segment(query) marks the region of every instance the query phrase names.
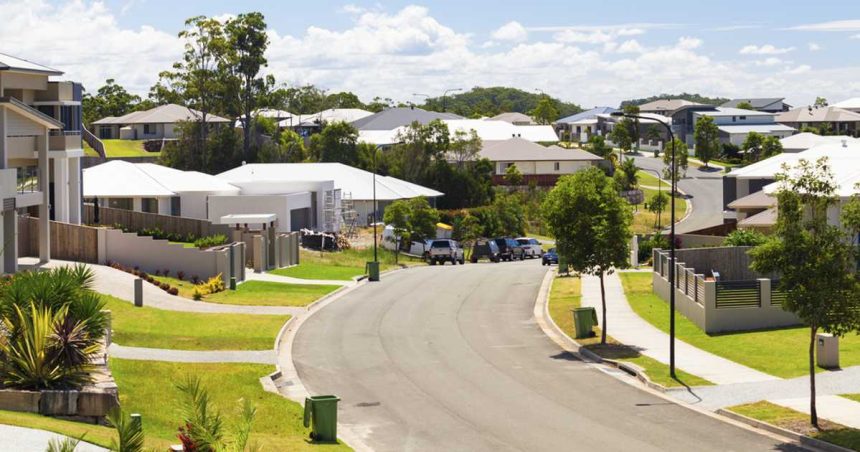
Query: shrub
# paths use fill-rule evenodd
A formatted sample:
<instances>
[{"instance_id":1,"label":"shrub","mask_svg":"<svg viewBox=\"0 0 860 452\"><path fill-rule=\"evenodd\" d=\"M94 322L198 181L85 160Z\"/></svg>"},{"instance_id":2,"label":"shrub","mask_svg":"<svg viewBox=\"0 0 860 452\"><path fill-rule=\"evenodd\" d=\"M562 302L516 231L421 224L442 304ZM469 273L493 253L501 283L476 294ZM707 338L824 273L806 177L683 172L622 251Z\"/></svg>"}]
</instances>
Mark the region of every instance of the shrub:
<instances>
[{"instance_id":1,"label":"shrub","mask_svg":"<svg viewBox=\"0 0 860 452\"><path fill-rule=\"evenodd\" d=\"M169 294L174 296L178 295L179 291L178 288L174 287L171 287L168 291Z\"/></svg>"},{"instance_id":2,"label":"shrub","mask_svg":"<svg viewBox=\"0 0 860 452\"><path fill-rule=\"evenodd\" d=\"M752 230L743 230L739 229L731 232L723 242L723 246L756 246L760 245L766 241L766 236L758 231Z\"/></svg>"},{"instance_id":3,"label":"shrub","mask_svg":"<svg viewBox=\"0 0 860 452\"><path fill-rule=\"evenodd\" d=\"M200 301L203 297L203 295L199 288L195 287L192 293L192 296L193 300L198 301Z\"/></svg>"},{"instance_id":4,"label":"shrub","mask_svg":"<svg viewBox=\"0 0 860 452\"><path fill-rule=\"evenodd\" d=\"M177 271L177 279L180 279L178 280L183 281L185 276L185 273L183 271L179 271L178 273Z\"/></svg>"},{"instance_id":5,"label":"shrub","mask_svg":"<svg viewBox=\"0 0 860 452\"><path fill-rule=\"evenodd\" d=\"M27 389L51 389L74 388L91 381L92 361L100 350L99 342L104 335L108 317L103 311L104 303L100 296L92 290L95 275L86 266L79 265L74 267L63 267L41 272L23 272L16 275L0 291L0 379L6 386Z\"/></svg>"},{"instance_id":6,"label":"shrub","mask_svg":"<svg viewBox=\"0 0 860 452\"><path fill-rule=\"evenodd\" d=\"M669 241L667 237L660 234L656 234L647 239L640 241L638 245L638 259L641 265L647 263L651 260L652 254L652 250L656 248L663 249L667 249L669 246Z\"/></svg>"},{"instance_id":7,"label":"shrub","mask_svg":"<svg viewBox=\"0 0 860 452\"><path fill-rule=\"evenodd\" d=\"M161 272L160 270L156 270L155 272L155 276L162 276Z\"/></svg>"},{"instance_id":8,"label":"shrub","mask_svg":"<svg viewBox=\"0 0 860 452\"><path fill-rule=\"evenodd\" d=\"M220 273L210 278L209 278L205 284L206 289L207 293L212 294L223 291L226 289L224 281Z\"/></svg>"},{"instance_id":9,"label":"shrub","mask_svg":"<svg viewBox=\"0 0 860 452\"><path fill-rule=\"evenodd\" d=\"M170 273L170 270L168 269L164 269L162 273L165 277L169 277Z\"/></svg>"},{"instance_id":10,"label":"shrub","mask_svg":"<svg viewBox=\"0 0 860 452\"><path fill-rule=\"evenodd\" d=\"M171 286L167 283L166 283L163 282L158 285L164 290L168 290L170 287Z\"/></svg>"},{"instance_id":11,"label":"shrub","mask_svg":"<svg viewBox=\"0 0 860 452\"><path fill-rule=\"evenodd\" d=\"M194 274L191 278L191 282L195 285L199 284L200 280L199 276L195 275Z\"/></svg>"},{"instance_id":12,"label":"shrub","mask_svg":"<svg viewBox=\"0 0 860 452\"><path fill-rule=\"evenodd\" d=\"M207 248L222 245L228 243L228 237L224 234L218 234L209 236L202 237L194 241L194 246L198 248Z\"/></svg>"}]
</instances>

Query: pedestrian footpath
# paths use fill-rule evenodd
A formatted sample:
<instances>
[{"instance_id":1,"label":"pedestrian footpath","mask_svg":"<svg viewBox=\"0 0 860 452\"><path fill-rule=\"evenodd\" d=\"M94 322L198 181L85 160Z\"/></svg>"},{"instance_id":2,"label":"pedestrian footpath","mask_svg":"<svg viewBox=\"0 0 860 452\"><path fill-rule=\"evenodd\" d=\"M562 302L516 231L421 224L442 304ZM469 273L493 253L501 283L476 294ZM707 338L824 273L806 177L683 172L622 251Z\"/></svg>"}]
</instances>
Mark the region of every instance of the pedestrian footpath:
<instances>
[{"instance_id":1,"label":"pedestrian footpath","mask_svg":"<svg viewBox=\"0 0 860 452\"><path fill-rule=\"evenodd\" d=\"M8 425L0 424L0 450L6 451L25 452L45 452L52 439L61 440L65 438L64 436L56 433L47 431ZM75 449L76 452L107 452L107 449L88 443L81 441Z\"/></svg>"},{"instance_id":2,"label":"pedestrian footpath","mask_svg":"<svg viewBox=\"0 0 860 452\"><path fill-rule=\"evenodd\" d=\"M110 356L123 359L191 363L242 363L275 364L276 360L275 350L241 350L237 351L219 350L210 351L163 349L124 346L115 343L110 345L108 351Z\"/></svg>"}]
</instances>

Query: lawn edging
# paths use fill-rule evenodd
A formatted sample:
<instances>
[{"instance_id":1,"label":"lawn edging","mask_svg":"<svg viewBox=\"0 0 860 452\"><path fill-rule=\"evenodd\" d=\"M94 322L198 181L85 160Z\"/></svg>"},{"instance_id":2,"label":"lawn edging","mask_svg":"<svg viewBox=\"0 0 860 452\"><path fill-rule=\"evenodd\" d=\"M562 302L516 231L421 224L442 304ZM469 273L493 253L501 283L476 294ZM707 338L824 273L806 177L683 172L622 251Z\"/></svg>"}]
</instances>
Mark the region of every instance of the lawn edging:
<instances>
[{"instance_id":1,"label":"lawn edging","mask_svg":"<svg viewBox=\"0 0 860 452\"><path fill-rule=\"evenodd\" d=\"M578 356L585 361L609 365L625 372L635 377L646 386L659 392L666 393L669 389L664 386L652 381L642 369L631 363L604 358L588 349L566 334L555 322L549 314L549 296L553 282L558 271L554 268L546 272L539 290L534 309L534 315L540 327L547 336L568 352Z\"/></svg>"},{"instance_id":2,"label":"lawn edging","mask_svg":"<svg viewBox=\"0 0 860 452\"><path fill-rule=\"evenodd\" d=\"M764 430L768 432L794 439L803 445L810 446L828 452L853 452L852 450L837 445L788 430L763 421L748 417L743 415L726 409L721 408L715 411L717 414L748 425L754 428Z\"/></svg>"}]
</instances>

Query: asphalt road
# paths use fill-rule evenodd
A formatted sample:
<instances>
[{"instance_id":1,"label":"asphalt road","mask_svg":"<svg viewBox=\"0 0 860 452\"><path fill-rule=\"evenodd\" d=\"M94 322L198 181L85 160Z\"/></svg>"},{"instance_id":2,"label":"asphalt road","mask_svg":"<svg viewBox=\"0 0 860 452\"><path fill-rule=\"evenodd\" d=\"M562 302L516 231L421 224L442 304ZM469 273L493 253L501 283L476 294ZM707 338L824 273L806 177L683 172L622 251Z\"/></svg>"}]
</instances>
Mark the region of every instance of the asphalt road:
<instances>
[{"instance_id":1,"label":"asphalt road","mask_svg":"<svg viewBox=\"0 0 860 452\"><path fill-rule=\"evenodd\" d=\"M722 186L722 173L714 169L705 170L690 166L686 173L686 177L678 182L678 188L689 196L688 201L692 203L692 211L689 217L676 225L676 232L680 234L718 225L723 223ZM661 174L664 167L661 159L644 156L634 156L637 166L653 175L655 171Z\"/></svg>"},{"instance_id":2,"label":"asphalt road","mask_svg":"<svg viewBox=\"0 0 860 452\"><path fill-rule=\"evenodd\" d=\"M792 446L775 444L773 439L743 430L671 403L632 386L562 351L543 334L533 317L533 307L545 269L535 262L423 267L383 276L382 282L365 285L319 311L302 325L293 344L293 359L304 385L313 394L336 394L342 398L339 412L341 429L348 428L367 445L378 451L557 451L561 450L720 451L791 450Z\"/></svg>"}]
</instances>

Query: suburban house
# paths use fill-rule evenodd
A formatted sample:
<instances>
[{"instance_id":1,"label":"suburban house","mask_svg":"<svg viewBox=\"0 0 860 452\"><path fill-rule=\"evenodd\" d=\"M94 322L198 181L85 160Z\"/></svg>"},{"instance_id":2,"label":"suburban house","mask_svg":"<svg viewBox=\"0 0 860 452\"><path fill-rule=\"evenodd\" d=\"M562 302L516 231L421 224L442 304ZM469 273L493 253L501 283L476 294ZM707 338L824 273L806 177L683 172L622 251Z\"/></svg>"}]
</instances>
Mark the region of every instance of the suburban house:
<instances>
[{"instance_id":1,"label":"suburban house","mask_svg":"<svg viewBox=\"0 0 860 452\"><path fill-rule=\"evenodd\" d=\"M333 108L310 114L304 115L300 114L285 118L279 122L279 127L294 129L303 136L308 136L314 133L319 133L326 124L336 122L344 122L351 123L360 119L373 115L373 113L366 110L353 108L349 109Z\"/></svg>"},{"instance_id":2,"label":"suburban house","mask_svg":"<svg viewBox=\"0 0 860 452\"><path fill-rule=\"evenodd\" d=\"M79 224L81 220L81 171L80 158L83 154L81 112L82 85L67 81L51 81L51 77L61 76L63 72L16 57L0 54L0 197L2 201L2 220L0 227L3 239L0 273L13 273L17 270L18 244L18 216L33 214L38 217L38 252L41 263L50 261L50 220Z\"/></svg>"},{"instance_id":3,"label":"suburban house","mask_svg":"<svg viewBox=\"0 0 860 452\"><path fill-rule=\"evenodd\" d=\"M829 143L842 143L843 141L850 142L856 141L858 139L844 135L828 135L824 136L815 134L808 132L802 132L779 140L783 148L783 152L790 153L794 153L801 152L819 145Z\"/></svg>"},{"instance_id":4,"label":"suburban house","mask_svg":"<svg viewBox=\"0 0 860 452\"><path fill-rule=\"evenodd\" d=\"M560 141L552 126L546 125L515 125L506 121L487 119L442 119L441 121L446 124L452 137L457 131L469 133L474 130L482 141L498 141L513 138L521 138L533 142L554 143ZM377 130L359 130L359 141L380 146L389 146L399 142L408 125L404 125L393 129Z\"/></svg>"},{"instance_id":5,"label":"suburban house","mask_svg":"<svg viewBox=\"0 0 860 452\"><path fill-rule=\"evenodd\" d=\"M208 219L207 204L208 196L240 194L239 188L231 185L218 177L194 171L183 171L151 163L135 163L119 160L112 160L83 170L83 191L85 199L96 201L99 206L142 212L201 219Z\"/></svg>"},{"instance_id":6,"label":"suburban house","mask_svg":"<svg viewBox=\"0 0 860 452\"><path fill-rule=\"evenodd\" d=\"M611 107L595 107L595 108L562 118L558 120L554 123L555 130L560 137L569 137L569 141L587 142L591 136L597 134L598 115L609 115L618 110Z\"/></svg>"},{"instance_id":7,"label":"suburban house","mask_svg":"<svg viewBox=\"0 0 860 452\"><path fill-rule=\"evenodd\" d=\"M100 139L147 140L173 139L177 138L177 128L180 123L190 121L202 121L202 113L184 106L173 104L166 104L147 110L134 112L118 117L106 117L92 123L93 133ZM206 118L206 123L215 126L231 123L231 120L209 113Z\"/></svg>"},{"instance_id":8,"label":"suburban house","mask_svg":"<svg viewBox=\"0 0 860 452\"><path fill-rule=\"evenodd\" d=\"M539 125L533 119L533 118L525 114L517 112L508 112L499 114L487 119L491 120L508 122L514 125L526 126L531 125Z\"/></svg>"},{"instance_id":9,"label":"suburban house","mask_svg":"<svg viewBox=\"0 0 860 452\"><path fill-rule=\"evenodd\" d=\"M603 158L580 149L568 149L553 145L548 147L522 138L516 137L501 141L485 141L479 154L479 158L485 158L491 161L494 167L493 183L497 185L507 185L505 174L509 167L515 166L523 176L523 185L534 183L539 186L554 186L560 176L572 173L598 164Z\"/></svg>"},{"instance_id":10,"label":"suburban house","mask_svg":"<svg viewBox=\"0 0 860 452\"><path fill-rule=\"evenodd\" d=\"M750 104L753 110L771 113L780 113L788 111L792 108L789 104L785 103L783 98L740 98L738 99L733 99L722 104L721 107L728 108L738 108L738 105L745 103Z\"/></svg>"},{"instance_id":11,"label":"suburban house","mask_svg":"<svg viewBox=\"0 0 860 452\"><path fill-rule=\"evenodd\" d=\"M860 113L833 106L827 107L806 107L794 109L781 114L776 117L777 122L799 129L806 127L825 127L833 133L855 136L860 136Z\"/></svg>"},{"instance_id":12,"label":"suburban house","mask_svg":"<svg viewBox=\"0 0 860 452\"><path fill-rule=\"evenodd\" d=\"M461 116L451 113L445 113L426 110L412 106L413 107L405 107L389 108L351 122L360 132L365 131L389 131L400 127L407 126L415 122L425 125L434 120L462 119Z\"/></svg>"},{"instance_id":13,"label":"suburban house","mask_svg":"<svg viewBox=\"0 0 860 452\"><path fill-rule=\"evenodd\" d=\"M663 124L667 124L671 127L673 118L654 113L638 113L640 117L635 119L639 134L639 139L638 143L634 143L634 148L647 151L662 150L663 144L668 142L668 132ZM622 120L622 117L612 116L611 112L596 115L597 122L595 126L598 134L602 135L606 135L610 134L618 122ZM615 145L607 136L607 142L611 145ZM656 135L651 137L652 129Z\"/></svg>"},{"instance_id":14,"label":"suburban house","mask_svg":"<svg viewBox=\"0 0 860 452\"><path fill-rule=\"evenodd\" d=\"M639 113L647 113L658 114L664 116L672 116L675 112L684 107L697 106L704 105L682 99L661 99L639 105Z\"/></svg>"},{"instance_id":15,"label":"suburban house","mask_svg":"<svg viewBox=\"0 0 860 452\"><path fill-rule=\"evenodd\" d=\"M860 113L860 97L855 97L839 102L832 105L834 107L843 109L851 111L856 113Z\"/></svg>"},{"instance_id":16,"label":"suburban house","mask_svg":"<svg viewBox=\"0 0 860 452\"><path fill-rule=\"evenodd\" d=\"M743 143L750 132L756 132L763 135L784 138L795 133L795 129L786 125L777 123L775 114L760 111L702 105L694 105L682 107L672 115L672 126L675 136L691 147L694 145L694 135L695 125L699 118L705 116L712 117L719 130L721 142L733 144L739 146Z\"/></svg>"},{"instance_id":17,"label":"suburban house","mask_svg":"<svg viewBox=\"0 0 860 452\"><path fill-rule=\"evenodd\" d=\"M221 217L232 214L277 214L281 230L288 231L304 228L327 231L338 231L343 222L355 221L358 225L368 224L372 218L381 218L384 208L393 201L424 196L432 202L444 193L388 176L382 176L339 163L272 163L243 165L216 176L241 190L238 195L209 196L208 214L210 221L219 222ZM374 184L377 203L376 210L373 205Z\"/></svg>"}]
</instances>

